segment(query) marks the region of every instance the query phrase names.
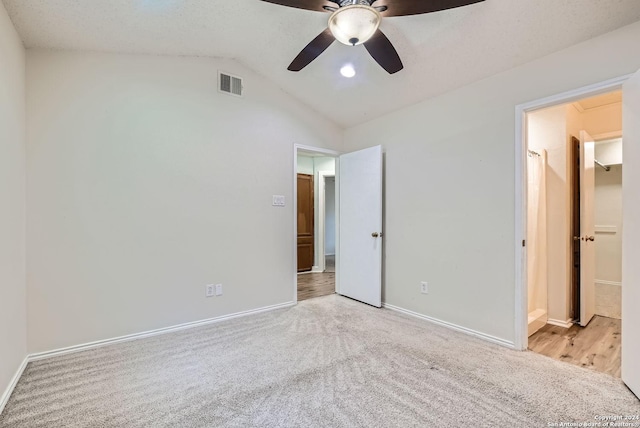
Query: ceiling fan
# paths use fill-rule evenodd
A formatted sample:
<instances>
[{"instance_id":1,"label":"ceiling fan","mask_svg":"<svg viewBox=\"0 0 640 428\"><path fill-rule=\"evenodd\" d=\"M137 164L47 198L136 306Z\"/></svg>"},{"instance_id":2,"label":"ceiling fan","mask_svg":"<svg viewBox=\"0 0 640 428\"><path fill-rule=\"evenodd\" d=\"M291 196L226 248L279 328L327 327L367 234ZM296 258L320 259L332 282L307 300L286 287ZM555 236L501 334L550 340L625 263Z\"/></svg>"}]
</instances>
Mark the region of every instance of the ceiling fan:
<instances>
[{"instance_id":1,"label":"ceiling fan","mask_svg":"<svg viewBox=\"0 0 640 428\"><path fill-rule=\"evenodd\" d=\"M391 75L403 69L403 65L398 54L392 44L379 28L382 17L402 16L428 13L460 7L480 2L485 0L261 0L270 3L291 7L322 12L331 12L327 28L308 44L289 65L288 70L293 71L300 71L315 59L323 52L336 40L344 44L354 46L363 44L375 61Z\"/></svg>"}]
</instances>

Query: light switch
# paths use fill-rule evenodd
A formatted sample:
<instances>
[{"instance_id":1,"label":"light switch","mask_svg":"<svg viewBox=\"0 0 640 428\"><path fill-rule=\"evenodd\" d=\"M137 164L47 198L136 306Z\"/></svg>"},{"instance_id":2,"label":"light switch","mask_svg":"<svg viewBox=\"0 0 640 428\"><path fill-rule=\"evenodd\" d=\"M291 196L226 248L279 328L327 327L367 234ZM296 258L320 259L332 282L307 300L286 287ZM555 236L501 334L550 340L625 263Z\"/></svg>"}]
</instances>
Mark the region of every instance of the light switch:
<instances>
[{"instance_id":1,"label":"light switch","mask_svg":"<svg viewBox=\"0 0 640 428\"><path fill-rule=\"evenodd\" d=\"M281 195L273 195L273 200L272 205L275 206L284 207L285 205L285 196Z\"/></svg>"}]
</instances>

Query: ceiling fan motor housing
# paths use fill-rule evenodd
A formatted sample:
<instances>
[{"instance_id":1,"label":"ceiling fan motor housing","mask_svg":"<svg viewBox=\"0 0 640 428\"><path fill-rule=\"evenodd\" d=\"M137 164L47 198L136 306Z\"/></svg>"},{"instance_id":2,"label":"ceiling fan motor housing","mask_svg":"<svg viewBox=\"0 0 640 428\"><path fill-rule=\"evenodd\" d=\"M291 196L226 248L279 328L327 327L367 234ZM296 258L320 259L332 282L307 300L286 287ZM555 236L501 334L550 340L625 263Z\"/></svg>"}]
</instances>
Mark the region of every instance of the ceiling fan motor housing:
<instances>
[{"instance_id":1,"label":"ceiling fan motor housing","mask_svg":"<svg viewBox=\"0 0 640 428\"><path fill-rule=\"evenodd\" d=\"M366 0L339 0L341 1L336 1L339 5L341 7L358 4L360 5L371 6L371 4L376 0L370 0L372 1Z\"/></svg>"}]
</instances>

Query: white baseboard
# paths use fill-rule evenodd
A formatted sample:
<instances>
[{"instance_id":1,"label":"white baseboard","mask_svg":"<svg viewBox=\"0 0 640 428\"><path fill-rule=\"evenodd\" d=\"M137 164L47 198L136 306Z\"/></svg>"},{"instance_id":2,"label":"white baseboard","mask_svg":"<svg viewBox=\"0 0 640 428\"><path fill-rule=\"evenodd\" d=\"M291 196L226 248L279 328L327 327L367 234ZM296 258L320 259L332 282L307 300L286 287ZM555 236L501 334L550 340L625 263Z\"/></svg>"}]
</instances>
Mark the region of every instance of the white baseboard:
<instances>
[{"instance_id":1,"label":"white baseboard","mask_svg":"<svg viewBox=\"0 0 640 428\"><path fill-rule=\"evenodd\" d=\"M294 306L296 302L288 302L259 308L216 317L172 326L113 338L96 341L32 354L27 357L28 361L35 361L85 350L122 342L141 339L154 336L192 328L219 322L231 319Z\"/></svg>"},{"instance_id":2,"label":"white baseboard","mask_svg":"<svg viewBox=\"0 0 640 428\"><path fill-rule=\"evenodd\" d=\"M5 390L0 398L0 414L1 414L11 395L13 391L24 371L29 361L29 357L27 355L24 359L14 375L11 380L11 381Z\"/></svg>"},{"instance_id":3,"label":"white baseboard","mask_svg":"<svg viewBox=\"0 0 640 428\"><path fill-rule=\"evenodd\" d=\"M490 335L445 321L441 320L406 309L386 303L382 303L382 307L395 311L428 321L435 324L479 338L508 348L515 349L514 342L510 341Z\"/></svg>"},{"instance_id":4,"label":"white baseboard","mask_svg":"<svg viewBox=\"0 0 640 428\"><path fill-rule=\"evenodd\" d=\"M321 273L324 271L318 266L314 266L316 265L312 266L311 273Z\"/></svg>"},{"instance_id":5,"label":"white baseboard","mask_svg":"<svg viewBox=\"0 0 640 428\"><path fill-rule=\"evenodd\" d=\"M565 321L548 318L547 320L547 324L552 324L550 325L558 326L564 328L570 328L573 324L570 318Z\"/></svg>"},{"instance_id":6,"label":"white baseboard","mask_svg":"<svg viewBox=\"0 0 640 428\"><path fill-rule=\"evenodd\" d=\"M622 286L622 283L620 282L603 280L595 279L595 284L608 285Z\"/></svg>"}]
</instances>

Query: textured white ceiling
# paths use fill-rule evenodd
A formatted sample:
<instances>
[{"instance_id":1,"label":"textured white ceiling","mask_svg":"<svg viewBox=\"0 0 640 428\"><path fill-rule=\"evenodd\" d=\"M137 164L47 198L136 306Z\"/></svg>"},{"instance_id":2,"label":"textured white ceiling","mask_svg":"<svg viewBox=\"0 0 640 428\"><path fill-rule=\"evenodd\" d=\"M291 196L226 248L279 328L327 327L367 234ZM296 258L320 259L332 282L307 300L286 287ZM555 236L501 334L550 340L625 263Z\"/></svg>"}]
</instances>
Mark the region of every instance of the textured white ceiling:
<instances>
[{"instance_id":1,"label":"textured white ceiling","mask_svg":"<svg viewBox=\"0 0 640 428\"><path fill-rule=\"evenodd\" d=\"M350 47L335 43L307 68L297 73L286 71L287 66L302 48L325 28L329 14L284 7L255 0L2 0L26 47L133 53L210 56L232 58L266 76L286 91L343 127L349 127L494 74L636 21L640 19L640 0L490 0L466 7L424 15L384 18L381 28L394 44L406 68L395 75L389 75L374 62L362 46ZM358 74L351 79L341 77L338 70L346 61L354 64Z\"/></svg>"}]
</instances>

